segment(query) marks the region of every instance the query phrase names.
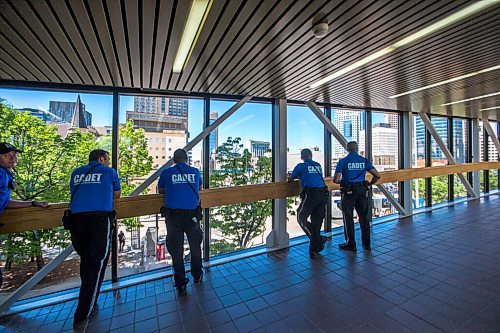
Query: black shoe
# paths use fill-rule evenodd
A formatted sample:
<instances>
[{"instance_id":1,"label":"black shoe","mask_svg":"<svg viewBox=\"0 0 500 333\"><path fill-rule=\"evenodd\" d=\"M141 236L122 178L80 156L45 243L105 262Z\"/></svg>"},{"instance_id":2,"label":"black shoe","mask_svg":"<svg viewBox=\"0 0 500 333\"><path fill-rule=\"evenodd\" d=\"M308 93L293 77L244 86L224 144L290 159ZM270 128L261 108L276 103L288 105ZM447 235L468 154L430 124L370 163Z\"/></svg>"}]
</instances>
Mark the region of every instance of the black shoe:
<instances>
[{"instance_id":1,"label":"black shoe","mask_svg":"<svg viewBox=\"0 0 500 333\"><path fill-rule=\"evenodd\" d=\"M195 278L194 279L194 283L201 283L202 281L203 275L204 275L203 271L202 271L199 277Z\"/></svg>"},{"instance_id":2,"label":"black shoe","mask_svg":"<svg viewBox=\"0 0 500 333\"><path fill-rule=\"evenodd\" d=\"M318 252L312 251L314 252L310 252L309 255L311 259L317 259L321 257L322 256L318 253L320 252Z\"/></svg>"},{"instance_id":3,"label":"black shoe","mask_svg":"<svg viewBox=\"0 0 500 333\"><path fill-rule=\"evenodd\" d=\"M371 251L371 246L369 245L363 245L363 249L367 251Z\"/></svg>"},{"instance_id":4,"label":"black shoe","mask_svg":"<svg viewBox=\"0 0 500 333\"><path fill-rule=\"evenodd\" d=\"M184 285L176 287L178 295L181 296L186 296L187 294L187 292L186 285Z\"/></svg>"},{"instance_id":5,"label":"black shoe","mask_svg":"<svg viewBox=\"0 0 500 333\"><path fill-rule=\"evenodd\" d=\"M320 244L318 252L322 252L324 250L325 246L325 244L328 240L329 239L325 236L320 236Z\"/></svg>"},{"instance_id":6,"label":"black shoe","mask_svg":"<svg viewBox=\"0 0 500 333\"><path fill-rule=\"evenodd\" d=\"M347 243L343 243L338 245L339 249L344 250L356 252L357 251L356 246L351 245Z\"/></svg>"},{"instance_id":7,"label":"black shoe","mask_svg":"<svg viewBox=\"0 0 500 333\"><path fill-rule=\"evenodd\" d=\"M180 296L184 296L187 295L187 290L186 288L187 284L191 281L187 278L184 279L184 284L180 286L176 286L174 285L177 290L177 291Z\"/></svg>"},{"instance_id":8,"label":"black shoe","mask_svg":"<svg viewBox=\"0 0 500 333\"><path fill-rule=\"evenodd\" d=\"M88 322L87 318L82 318L84 319L78 318L74 318L73 325L72 325L74 329L81 329L85 328L87 322Z\"/></svg>"}]
</instances>

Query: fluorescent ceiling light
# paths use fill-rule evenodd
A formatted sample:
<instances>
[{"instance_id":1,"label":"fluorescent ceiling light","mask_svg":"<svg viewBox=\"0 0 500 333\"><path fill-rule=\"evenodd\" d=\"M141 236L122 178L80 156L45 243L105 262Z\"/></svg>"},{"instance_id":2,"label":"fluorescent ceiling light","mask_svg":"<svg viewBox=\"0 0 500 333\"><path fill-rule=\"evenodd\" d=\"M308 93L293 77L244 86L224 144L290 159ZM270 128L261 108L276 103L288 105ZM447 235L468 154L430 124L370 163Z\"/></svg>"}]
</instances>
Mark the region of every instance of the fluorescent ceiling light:
<instances>
[{"instance_id":1,"label":"fluorescent ceiling light","mask_svg":"<svg viewBox=\"0 0 500 333\"><path fill-rule=\"evenodd\" d=\"M500 109L500 106L495 106L497 107L493 107L482 109L478 110L480 111L487 111L496 109Z\"/></svg>"},{"instance_id":2,"label":"fluorescent ceiling light","mask_svg":"<svg viewBox=\"0 0 500 333\"><path fill-rule=\"evenodd\" d=\"M395 98L406 95L424 90L442 85L460 80L474 76L491 71L498 69L500 69L500 65L496 65L498 66L495 66L478 71L460 76L446 80L442 81L426 86L405 92L395 95L389 96L389 98Z\"/></svg>"},{"instance_id":3,"label":"fluorescent ceiling light","mask_svg":"<svg viewBox=\"0 0 500 333\"><path fill-rule=\"evenodd\" d=\"M342 75L366 64L391 52L401 47L409 44L457 22L463 19L500 2L500 0L483 0L475 3L419 31L407 37L402 39L387 47L340 70L331 74L324 78L310 85L311 89L315 88L328 82Z\"/></svg>"},{"instance_id":4,"label":"fluorescent ceiling light","mask_svg":"<svg viewBox=\"0 0 500 333\"><path fill-rule=\"evenodd\" d=\"M193 0L189 14L183 32L177 53L174 61L173 68L173 73L181 73L191 54L195 44L212 4L213 0Z\"/></svg>"},{"instance_id":5,"label":"fluorescent ceiling light","mask_svg":"<svg viewBox=\"0 0 500 333\"><path fill-rule=\"evenodd\" d=\"M441 105L439 106L444 106L456 104L464 102L466 102L479 99L493 96L500 95L500 92L495 92L497 93L493 93L485 95L475 97L466 99L453 102L447 103Z\"/></svg>"}]
</instances>

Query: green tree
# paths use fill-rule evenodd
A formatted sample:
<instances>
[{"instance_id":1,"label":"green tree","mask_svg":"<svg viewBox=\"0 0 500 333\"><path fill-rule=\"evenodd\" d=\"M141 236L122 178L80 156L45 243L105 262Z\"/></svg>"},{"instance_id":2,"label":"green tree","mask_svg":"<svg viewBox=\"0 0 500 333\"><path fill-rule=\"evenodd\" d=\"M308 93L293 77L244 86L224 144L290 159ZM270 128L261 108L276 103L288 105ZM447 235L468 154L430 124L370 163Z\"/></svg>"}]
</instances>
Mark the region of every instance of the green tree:
<instances>
[{"instance_id":1,"label":"green tree","mask_svg":"<svg viewBox=\"0 0 500 333\"><path fill-rule=\"evenodd\" d=\"M211 223L213 228L222 235L223 239L215 242L211 245L212 253L217 254L250 247L254 239L265 232L265 221L272 213L272 200L263 200L255 202L215 207L211 212ZM216 163L219 168L210 175L210 187L224 187L272 182L272 159L264 156L254 159L248 149L244 149L240 138L230 138L217 149Z\"/></svg>"},{"instance_id":2,"label":"green tree","mask_svg":"<svg viewBox=\"0 0 500 333\"><path fill-rule=\"evenodd\" d=\"M68 202L70 198L69 183L71 172L77 167L88 163L88 154L92 149L101 148L111 151L111 137L102 137L98 139L91 133L87 132L73 131L64 138L59 135L55 125L48 125L39 119L26 112L20 112L7 105L4 100L0 100L0 141L8 141L12 143L23 151L17 166L13 171L16 178L17 189L13 192L13 197L25 200L45 200L51 202ZM152 158L148 156L147 145L143 130L134 130L131 120L124 125L120 126L119 155L118 164L120 168L119 172L122 179L122 195L128 195L137 185L137 178L148 174L152 168ZM8 235L2 242L1 252L7 259L7 269L14 262L22 262L31 258L36 259L38 268L43 267L43 261L41 249L43 244L50 248L67 246L69 242L69 233L60 227L54 229L27 231ZM133 226L137 224L137 219L127 219L123 222L128 226Z\"/></svg>"},{"instance_id":3,"label":"green tree","mask_svg":"<svg viewBox=\"0 0 500 333\"><path fill-rule=\"evenodd\" d=\"M26 112L18 112L0 101L0 140L11 142L22 151L17 167L13 170L17 185L12 197L24 200L45 200L51 202L68 201L69 197L67 186L70 173L73 168L81 164L86 158L85 154L95 146L95 138L92 134L76 132L68 135L64 140L58 135L56 125L49 126L39 119L30 115ZM16 261L24 261L28 258L36 259L38 269L44 265L41 250L42 242L50 247L63 246L69 243L68 233L61 228L46 230L36 230L13 234L8 236L2 251L7 258L7 267Z\"/></svg>"}]
</instances>

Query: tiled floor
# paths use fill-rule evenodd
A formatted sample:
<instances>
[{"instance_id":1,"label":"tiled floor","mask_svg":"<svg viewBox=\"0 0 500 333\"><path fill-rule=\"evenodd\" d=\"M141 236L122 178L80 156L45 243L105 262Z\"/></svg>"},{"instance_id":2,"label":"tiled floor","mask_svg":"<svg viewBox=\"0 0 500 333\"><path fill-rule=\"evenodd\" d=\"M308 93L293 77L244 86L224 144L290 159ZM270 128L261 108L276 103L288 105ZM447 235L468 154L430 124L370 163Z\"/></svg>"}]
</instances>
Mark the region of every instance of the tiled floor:
<instances>
[{"instance_id":1,"label":"tiled floor","mask_svg":"<svg viewBox=\"0 0 500 333\"><path fill-rule=\"evenodd\" d=\"M254 257L214 267L207 271L203 284L188 286L188 297L177 298L169 278L120 290L117 294L104 293L99 300L100 310L90 323L86 332L251 332L412 332L500 332L500 197L494 196L489 199L460 204L453 208L446 208L407 219L375 226L373 233L373 251L343 252L337 249L341 237L335 237L327 246L321 259L309 260L306 245L297 246L288 250ZM73 301L0 319L0 332L25 331L48 332L70 331L75 302Z\"/></svg>"}]
</instances>

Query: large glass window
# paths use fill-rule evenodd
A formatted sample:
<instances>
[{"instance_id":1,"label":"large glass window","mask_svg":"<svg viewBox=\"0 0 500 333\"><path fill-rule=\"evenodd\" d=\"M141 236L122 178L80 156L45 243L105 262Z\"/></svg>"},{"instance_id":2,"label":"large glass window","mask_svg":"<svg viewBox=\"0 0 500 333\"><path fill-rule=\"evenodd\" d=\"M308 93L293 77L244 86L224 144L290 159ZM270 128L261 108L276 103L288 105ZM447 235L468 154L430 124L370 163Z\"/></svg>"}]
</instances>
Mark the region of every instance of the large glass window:
<instances>
[{"instance_id":1,"label":"large glass window","mask_svg":"<svg viewBox=\"0 0 500 333\"><path fill-rule=\"evenodd\" d=\"M448 176L437 176L432 178L432 204L443 202L448 200ZM443 166L448 164L448 160L440 147L432 135L431 138L431 166ZM437 133L445 144L448 145L448 119L440 117L432 117L431 121L435 128Z\"/></svg>"},{"instance_id":2,"label":"large glass window","mask_svg":"<svg viewBox=\"0 0 500 333\"><path fill-rule=\"evenodd\" d=\"M457 163L467 163L467 145L469 144L467 141L467 121L460 119L453 119L453 155ZM457 175L453 175L454 183L454 199L462 198L467 196L467 192L462 182ZM463 173L464 176L467 180L467 173Z\"/></svg>"},{"instance_id":3,"label":"large glass window","mask_svg":"<svg viewBox=\"0 0 500 333\"><path fill-rule=\"evenodd\" d=\"M379 171L398 170L399 146L399 119L397 113L390 113L372 112L372 133L371 144L373 165ZM388 200L378 187L374 186L373 188L372 205L373 217L379 217L397 213L396 209ZM398 182L382 184L392 195L396 200L398 197Z\"/></svg>"},{"instance_id":4,"label":"large glass window","mask_svg":"<svg viewBox=\"0 0 500 333\"><path fill-rule=\"evenodd\" d=\"M103 148L111 151L110 141L112 120L112 95L21 90L0 89L0 141L10 142L20 149L19 162L13 171L16 181L16 189L12 194L13 199L32 200L42 200L50 202L68 202L70 197L69 185L70 175L75 168L87 164L89 151L96 148ZM4 274L4 281L1 292L13 292L70 244L69 233L61 228L35 230L12 234L0 235L0 261ZM28 298L33 296L79 286L79 257L74 253L22 298ZM106 279L110 276L107 270Z\"/></svg>"},{"instance_id":5,"label":"large glass window","mask_svg":"<svg viewBox=\"0 0 500 333\"><path fill-rule=\"evenodd\" d=\"M412 147L412 167L415 168L425 167L425 142L426 130L425 125L421 119L417 116L413 116ZM415 209L422 208L426 206L425 199L426 201L425 188L425 179L412 179L413 207Z\"/></svg>"},{"instance_id":6,"label":"large glass window","mask_svg":"<svg viewBox=\"0 0 500 333\"><path fill-rule=\"evenodd\" d=\"M488 171L489 177L489 188L490 192L497 190L498 190L499 186L498 179L499 174L497 169L493 169ZM492 138L488 135L488 160L491 161L498 161L499 157L498 152L496 146L493 142ZM498 123L490 121L490 125L494 132L497 133L497 129ZM497 136L498 138L498 133Z\"/></svg>"},{"instance_id":7,"label":"large glass window","mask_svg":"<svg viewBox=\"0 0 500 333\"><path fill-rule=\"evenodd\" d=\"M287 171L291 172L297 164L302 163L300 156L301 149L308 148L313 152L313 160L319 163L324 171L324 126L308 107L295 105L287 105ZM300 203L299 196L288 198L287 231L290 238L304 235L303 231L298 224L296 212Z\"/></svg>"},{"instance_id":8,"label":"large glass window","mask_svg":"<svg viewBox=\"0 0 500 333\"><path fill-rule=\"evenodd\" d=\"M332 122L334 125L348 141L354 141L358 142L359 152L360 155L366 157L366 148L365 144L366 130L366 121L365 112L360 110L344 109L336 108L332 110ZM343 226L342 213L340 206L341 197L340 195L340 191L337 190L332 192L332 228ZM339 160L347 155L347 152L341 144L332 135L332 149L331 153L332 159L331 166L331 174L334 175L337 164ZM357 213L354 212L356 218L354 223L357 223Z\"/></svg>"},{"instance_id":9,"label":"large glass window","mask_svg":"<svg viewBox=\"0 0 500 333\"><path fill-rule=\"evenodd\" d=\"M160 168L172 158L175 150L184 147L202 131L204 118L203 99L192 99L162 96L121 96L119 118L120 122L119 135L119 151L118 170L122 185L122 197L130 194L141 184L148 179ZM134 217L119 220L119 232L123 231L125 238L125 247L119 254L119 276L124 276L148 270L164 267L171 264L171 258L165 248L166 236L166 227L164 218L156 214L145 216ZM188 152L189 164L203 171L202 141ZM158 178L156 180L140 195L157 193ZM186 242L185 249L185 254L188 259L189 250Z\"/></svg>"},{"instance_id":10,"label":"large glass window","mask_svg":"<svg viewBox=\"0 0 500 333\"><path fill-rule=\"evenodd\" d=\"M219 126L209 137L212 163L210 174L210 188L216 188L266 183L272 182L272 105L260 103L246 103ZM263 245L272 228L272 200L263 200L261 201L214 207L210 211L210 219L211 237L210 252L212 256ZM228 110L235 102L219 100L211 102L211 119L216 119L216 116Z\"/></svg>"}]
</instances>

